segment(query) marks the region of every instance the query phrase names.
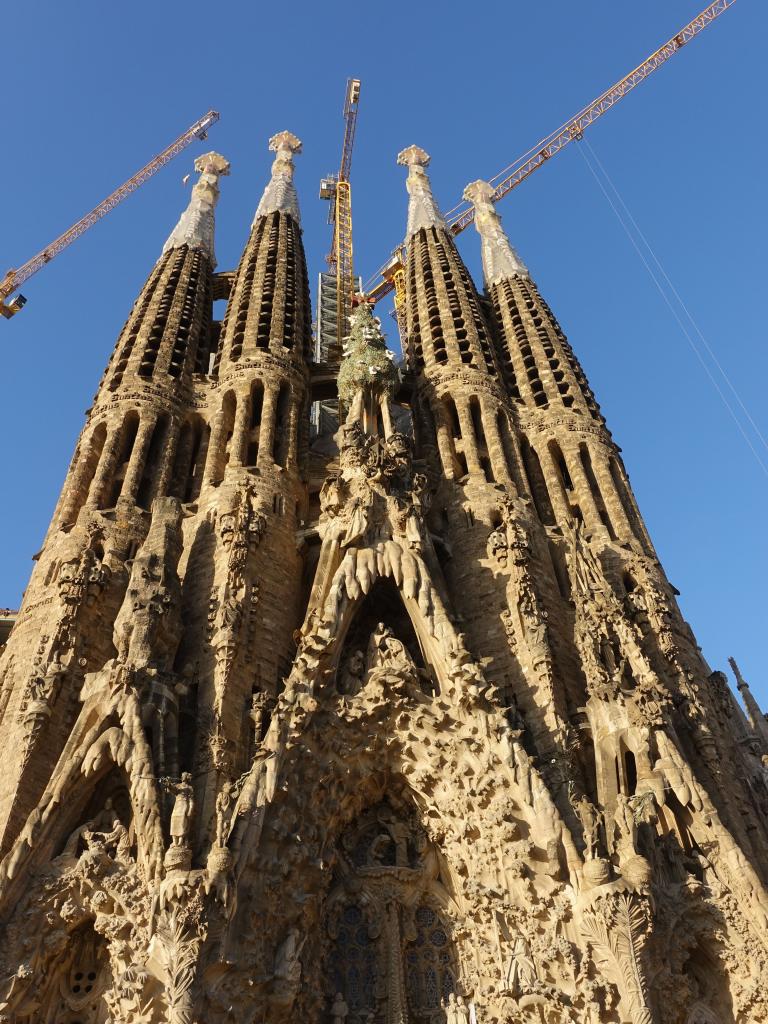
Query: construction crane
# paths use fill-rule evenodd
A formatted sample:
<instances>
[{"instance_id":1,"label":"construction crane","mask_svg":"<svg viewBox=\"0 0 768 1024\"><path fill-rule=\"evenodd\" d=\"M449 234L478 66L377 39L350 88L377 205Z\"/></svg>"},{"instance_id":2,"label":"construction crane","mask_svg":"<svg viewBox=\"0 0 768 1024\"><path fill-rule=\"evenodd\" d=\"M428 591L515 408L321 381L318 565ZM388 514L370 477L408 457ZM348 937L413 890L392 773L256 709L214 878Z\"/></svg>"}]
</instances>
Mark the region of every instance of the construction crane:
<instances>
[{"instance_id":1,"label":"construction crane","mask_svg":"<svg viewBox=\"0 0 768 1024\"><path fill-rule=\"evenodd\" d=\"M338 174L321 180L320 197L333 201L328 220L333 226L331 249L327 257L330 275L335 274L336 308L336 342L328 356L338 358L341 351L342 340L347 331L348 318L352 308L355 292L353 263L352 220L350 174L361 84L359 79L350 78L347 82L343 114L345 125L340 168Z\"/></svg>"},{"instance_id":2,"label":"construction crane","mask_svg":"<svg viewBox=\"0 0 768 1024\"><path fill-rule=\"evenodd\" d=\"M707 27L737 0L716 0L632 71L496 176L491 183L497 182L492 198L493 203L499 201L569 143L581 139L586 129L680 50L683 46ZM395 311L398 318L404 301L404 273L405 251L402 245L393 251L391 258L374 276L382 278L365 297L374 303L395 290ZM453 234L457 235L474 222L474 208L461 203L451 211L446 218Z\"/></svg>"},{"instance_id":3,"label":"construction crane","mask_svg":"<svg viewBox=\"0 0 768 1024\"><path fill-rule=\"evenodd\" d=\"M0 283L0 314L8 320L26 304L25 296L19 294L9 302L5 301L26 281L121 202L182 151L195 139L205 140L208 131L220 118L220 114L214 110L210 110L169 146L70 228L19 268L9 270Z\"/></svg>"}]
</instances>

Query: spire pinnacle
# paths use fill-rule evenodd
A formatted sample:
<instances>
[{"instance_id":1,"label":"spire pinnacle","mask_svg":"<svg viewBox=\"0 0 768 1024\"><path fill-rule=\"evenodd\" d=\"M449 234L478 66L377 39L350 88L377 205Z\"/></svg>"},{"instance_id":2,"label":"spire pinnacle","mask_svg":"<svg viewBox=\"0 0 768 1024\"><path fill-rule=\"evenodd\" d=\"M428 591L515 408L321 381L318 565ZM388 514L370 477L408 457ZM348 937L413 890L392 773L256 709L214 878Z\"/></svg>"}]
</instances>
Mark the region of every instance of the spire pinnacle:
<instances>
[{"instance_id":1,"label":"spire pinnacle","mask_svg":"<svg viewBox=\"0 0 768 1024\"><path fill-rule=\"evenodd\" d=\"M193 188L189 204L163 247L162 253L186 245L191 249L200 249L208 255L212 267L216 265L214 246L215 208L220 193L218 181L221 176L228 175L230 171L230 164L224 157L215 152L210 152L197 158L193 167L200 173L200 178Z\"/></svg>"},{"instance_id":2,"label":"spire pinnacle","mask_svg":"<svg viewBox=\"0 0 768 1024\"><path fill-rule=\"evenodd\" d=\"M475 226L481 237L483 270L487 286L491 286L506 278L515 277L529 277L529 272L510 243L508 238L501 225L501 220L492 201L494 189L488 182L477 180L466 186L462 198L472 203L475 209Z\"/></svg>"},{"instance_id":3,"label":"spire pinnacle","mask_svg":"<svg viewBox=\"0 0 768 1024\"><path fill-rule=\"evenodd\" d=\"M432 194L430 181L425 169L429 165L430 156L418 146L412 145L401 151L397 158L397 163L408 167L407 189L410 196L406 236L409 240L420 228L437 227L448 230L447 225L438 207Z\"/></svg>"},{"instance_id":4,"label":"spire pinnacle","mask_svg":"<svg viewBox=\"0 0 768 1024\"><path fill-rule=\"evenodd\" d=\"M297 196L293 182L294 165L293 158L302 152L302 143L295 135L287 131L282 131L273 136L269 141L269 148L277 154L271 169L271 178L265 189L255 214L254 221L273 212L283 212L292 216L296 223L300 225L300 216Z\"/></svg>"}]
</instances>

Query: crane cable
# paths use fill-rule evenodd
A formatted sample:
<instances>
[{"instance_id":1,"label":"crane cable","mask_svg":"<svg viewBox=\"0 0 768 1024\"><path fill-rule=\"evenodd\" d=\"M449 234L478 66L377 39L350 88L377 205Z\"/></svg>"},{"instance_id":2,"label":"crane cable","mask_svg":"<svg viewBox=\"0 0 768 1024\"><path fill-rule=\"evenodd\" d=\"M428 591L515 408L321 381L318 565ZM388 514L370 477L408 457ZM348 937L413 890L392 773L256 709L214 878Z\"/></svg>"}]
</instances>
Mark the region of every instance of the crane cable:
<instances>
[{"instance_id":1,"label":"crane cable","mask_svg":"<svg viewBox=\"0 0 768 1024\"><path fill-rule=\"evenodd\" d=\"M764 473L768 476L768 468L701 352L691 332L675 307L659 276L663 279L701 341L714 364L733 394L737 402L764 448L768 451L768 443L757 425L738 392L670 278L607 171L587 139L583 138L578 149L586 165L613 211L663 299L746 442ZM614 201L584 150L585 146L624 211L624 216ZM658 275L626 221L629 221L658 270Z\"/></svg>"}]
</instances>

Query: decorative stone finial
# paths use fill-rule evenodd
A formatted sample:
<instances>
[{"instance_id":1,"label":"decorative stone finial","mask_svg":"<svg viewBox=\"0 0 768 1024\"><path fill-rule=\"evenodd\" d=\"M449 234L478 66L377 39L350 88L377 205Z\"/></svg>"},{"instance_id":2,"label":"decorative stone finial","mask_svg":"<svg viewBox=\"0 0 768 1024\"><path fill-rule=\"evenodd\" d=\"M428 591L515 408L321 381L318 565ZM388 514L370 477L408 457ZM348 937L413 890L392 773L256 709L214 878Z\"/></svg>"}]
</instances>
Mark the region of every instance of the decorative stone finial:
<instances>
[{"instance_id":1,"label":"decorative stone finial","mask_svg":"<svg viewBox=\"0 0 768 1024\"><path fill-rule=\"evenodd\" d=\"M478 180L467 185L462 198L472 203L475 209L475 226L481 237L483 271L488 288L507 277L529 277L529 272L510 243L501 225L501 221L493 203L494 188L487 182Z\"/></svg>"},{"instance_id":2,"label":"decorative stone finial","mask_svg":"<svg viewBox=\"0 0 768 1024\"><path fill-rule=\"evenodd\" d=\"M193 188L189 204L164 246L163 253L186 244L191 249L199 249L208 255L213 268L216 264L214 246L215 208L220 192L218 182L220 177L230 173L230 164L224 157L215 152L210 152L197 158L194 164L195 170L200 173L200 178Z\"/></svg>"},{"instance_id":3,"label":"decorative stone finial","mask_svg":"<svg viewBox=\"0 0 768 1024\"><path fill-rule=\"evenodd\" d=\"M440 212L432 194L430 182L425 170L430 161L429 155L418 146L412 145L400 152L397 159L398 164L409 167L407 187L410 196L406 239L410 239L420 228L439 227L447 230L447 225Z\"/></svg>"},{"instance_id":4,"label":"decorative stone finial","mask_svg":"<svg viewBox=\"0 0 768 1024\"><path fill-rule=\"evenodd\" d=\"M399 153L397 159L398 165L427 167L430 162L430 156L421 148L415 145L411 145Z\"/></svg>"},{"instance_id":5,"label":"decorative stone finial","mask_svg":"<svg viewBox=\"0 0 768 1024\"><path fill-rule=\"evenodd\" d=\"M744 688L749 688L747 683L742 675L738 665L733 657L729 657L728 660L737 682L737 686L740 690Z\"/></svg>"},{"instance_id":6,"label":"decorative stone finial","mask_svg":"<svg viewBox=\"0 0 768 1024\"><path fill-rule=\"evenodd\" d=\"M274 212L283 212L292 216L297 224L301 223L297 196L293 182L294 165L293 158L302 152L302 143L295 135L288 131L283 131L274 135L269 141L269 148L277 154L272 166L270 181L266 187L256 212L254 222L259 218Z\"/></svg>"}]
</instances>

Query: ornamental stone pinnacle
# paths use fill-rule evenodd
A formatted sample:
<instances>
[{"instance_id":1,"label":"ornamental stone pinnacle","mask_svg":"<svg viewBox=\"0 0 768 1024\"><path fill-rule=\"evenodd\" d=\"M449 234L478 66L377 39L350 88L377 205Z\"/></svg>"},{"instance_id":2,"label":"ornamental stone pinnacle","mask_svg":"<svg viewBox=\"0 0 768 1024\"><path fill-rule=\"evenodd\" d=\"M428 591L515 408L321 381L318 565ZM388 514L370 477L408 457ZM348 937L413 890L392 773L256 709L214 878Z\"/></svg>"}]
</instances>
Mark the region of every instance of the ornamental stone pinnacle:
<instances>
[{"instance_id":1,"label":"ornamental stone pinnacle","mask_svg":"<svg viewBox=\"0 0 768 1024\"><path fill-rule=\"evenodd\" d=\"M424 150L413 144L400 152L396 160L399 165L407 166L409 170L406 185L410 197L406 235L406 241L422 228L435 227L448 228L432 194L430 181L425 169L429 165L430 157Z\"/></svg>"},{"instance_id":2,"label":"ornamental stone pinnacle","mask_svg":"<svg viewBox=\"0 0 768 1024\"><path fill-rule=\"evenodd\" d=\"M215 207L220 194L219 177L230 174L230 164L224 157L215 152L210 152L195 159L194 169L201 174L193 188L189 204L163 247L162 253L185 245L192 249L203 251L208 255L213 268L216 264L214 245L215 221Z\"/></svg>"},{"instance_id":3,"label":"ornamental stone pinnacle","mask_svg":"<svg viewBox=\"0 0 768 1024\"><path fill-rule=\"evenodd\" d=\"M493 202L494 188L487 182L478 179L465 187L463 198L472 203L475 209L474 225L481 236L482 262L485 280L488 287L506 278L516 277L529 277L528 271L515 251L501 225L501 221Z\"/></svg>"},{"instance_id":4,"label":"ornamental stone pinnacle","mask_svg":"<svg viewBox=\"0 0 768 1024\"><path fill-rule=\"evenodd\" d=\"M269 149L277 153L272 165L270 181L266 187L254 217L254 223L261 217L277 211L291 215L298 225L300 222L299 205L293 182L294 167L293 158L302 152L302 142L290 131L281 131L269 139Z\"/></svg>"}]
</instances>

